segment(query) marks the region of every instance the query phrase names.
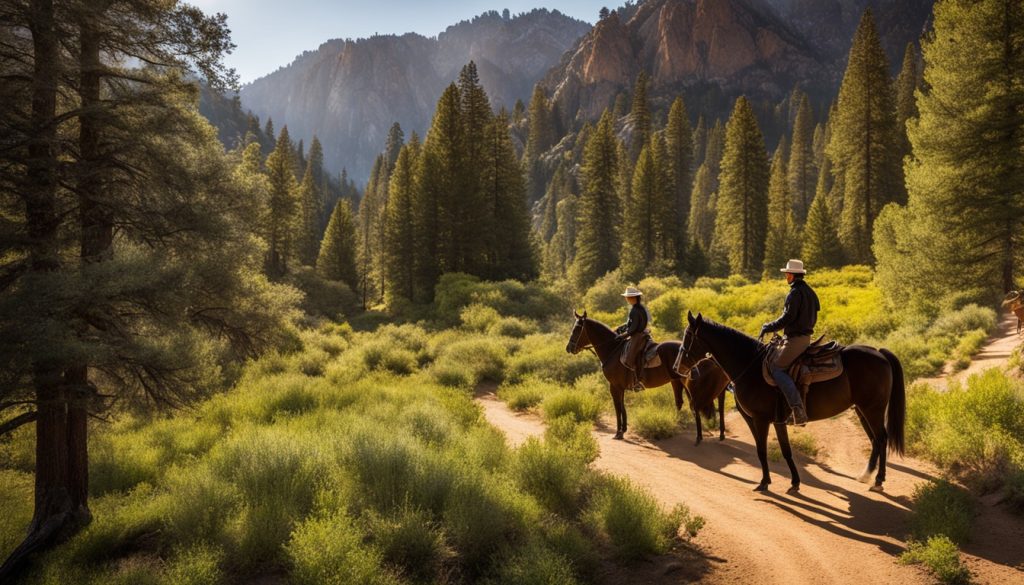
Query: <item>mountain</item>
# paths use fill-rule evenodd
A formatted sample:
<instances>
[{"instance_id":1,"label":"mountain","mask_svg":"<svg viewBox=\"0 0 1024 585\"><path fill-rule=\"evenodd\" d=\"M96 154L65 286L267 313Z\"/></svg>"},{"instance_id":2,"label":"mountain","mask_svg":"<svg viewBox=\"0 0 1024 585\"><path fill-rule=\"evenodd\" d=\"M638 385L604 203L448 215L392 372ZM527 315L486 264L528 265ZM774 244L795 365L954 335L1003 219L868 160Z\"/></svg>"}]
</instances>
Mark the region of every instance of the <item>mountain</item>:
<instances>
[{"instance_id":1,"label":"mountain","mask_svg":"<svg viewBox=\"0 0 1024 585\"><path fill-rule=\"evenodd\" d=\"M408 137L411 131L425 132L441 92L471 59L476 63L482 83L496 107L511 108L518 99L527 100L536 82L556 63L573 43L590 29L590 25L554 11L541 9L514 16L493 11L450 27L435 38L414 34L379 36L358 40L331 40L295 59L291 64L240 88L241 104L264 120L272 118L277 129L286 123L294 140L305 139L307 145L315 132L323 143L326 165L336 172L346 166L353 179L365 180L393 122L399 122Z\"/></svg>"},{"instance_id":2,"label":"mountain","mask_svg":"<svg viewBox=\"0 0 1024 585\"><path fill-rule=\"evenodd\" d=\"M932 0L646 0L636 4L629 3L600 20L543 79L569 123L595 119L607 107L611 107L620 94L628 93L641 69L649 74L651 102L656 110L665 110L673 96L684 94L690 113L700 112L713 118L727 115L736 96L744 93L755 102L778 103L798 84L823 106L834 96L844 70L853 31L865 8L872 7L891 62L898 68L906 42L918 39L931 12Z\"/></svg>"}]
</instances>

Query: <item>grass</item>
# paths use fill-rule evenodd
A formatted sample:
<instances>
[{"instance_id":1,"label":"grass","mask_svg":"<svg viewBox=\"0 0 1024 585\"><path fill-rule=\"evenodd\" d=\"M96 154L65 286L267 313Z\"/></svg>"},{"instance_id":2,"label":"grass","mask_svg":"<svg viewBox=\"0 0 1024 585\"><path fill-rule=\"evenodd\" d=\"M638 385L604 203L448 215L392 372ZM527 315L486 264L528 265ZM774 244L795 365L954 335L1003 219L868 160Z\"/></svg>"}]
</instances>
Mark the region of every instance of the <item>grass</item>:
<instances>
[{"instance_id":1,"label":"grass","mask_svg":"<svg viewBox=\"0 0 1024 585\"><path fill-rule=\"evenodd\" d=\"M933 481L916 487L913 496L914 505L911 517L911 531L912 537L908 550L901 555L901 562L908 564L922 564L928 567L942 583L963 584L970 582L970 572L961 564L958 546L968 540L975 512L975 500L966 491L946 481Z\"/></svg>"},{"instance_id":2,"label":"grass","mask_svg":"<svg viewBox=\"0 0 1024 585\"><path fill-rule=\"evenodd\" d=\"M952 585L965 585L971 582L971 576L969 570L961 563L959 551L956 544L946 536L934 536L923 542L915 542L910 545L907 551L901 555L900 561L905 564L923 564L933 573L940 582Z\"/></svg>"},{"instance_id":3,"label":"grass","mask_svg":"<svg viewBox=\"0 0 1024 585\"><path fill-rule=\"evenodd\" d=\"M813 435L803 429L794 427L789 429L789 440L792 451L812 458L818 455L820 451L820 447ZM774 435L768 445L768 457L770 461L777 462L783 460L780 446Z\"/></svg>"},{"instance_id":4,"label":"grass","mask_svg":"<svg viewBox=\"0 0 1024 585\"><path fill-rule=\"evenodd\" d=\"M603 401L591 394L578 389L563 389L547 395L542 400L540 407L546 420L550 420L560 418L564 416L570 416L579 421L586 421L595 422L603 411L605 405Z\"/></svg>"}]
</instances>

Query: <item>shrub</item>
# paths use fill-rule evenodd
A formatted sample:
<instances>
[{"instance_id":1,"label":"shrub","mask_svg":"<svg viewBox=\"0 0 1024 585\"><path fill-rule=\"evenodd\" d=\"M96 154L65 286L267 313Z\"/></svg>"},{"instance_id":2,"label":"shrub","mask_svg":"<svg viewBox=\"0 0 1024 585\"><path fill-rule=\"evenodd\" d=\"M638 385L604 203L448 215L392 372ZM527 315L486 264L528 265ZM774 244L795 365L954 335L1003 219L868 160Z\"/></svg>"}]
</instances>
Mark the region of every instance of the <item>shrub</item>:
<instances>
[{"instance_id":1,"label":"shrub","mask_svg":"<svg viewBox=\"0 0 1024 585\"><path fill-rule=\"evenodd\" d=\"M602 410L603 403L593 396L576 390L565 389L546 395L541 404L541 408L546 419L550 420L569 415L573 417L578 421L596 421Z\"/></svg>"},{"instance_id":2,"label":"shrub","mask_svg":"<svg viewBox=\"0 0 1024 585\"><path fill-rule=\"evenodd\" d=\"M166 511L168 500L158 496L149 484L141 484L128 493L115 493L93 500L91 507L95 519L69 543L68 561L75 564L97 565L105 561L119 558L137 549L139 540L145 535L158 534Z\"/></svg>"},{"instance_id":3,"label":"shrub","mask_svg":"<svg viewBox=\"0 0 1024 585\"><path fill-rule=\"evenodd\" d=\"M924 564L932 571L941 582L954 585L965 585L970 582L970 571L961 563L959 552L955 543L945 536L936 536L928 539L925 543L915 542L911 543L907 551L901 555L900 560L905 564Z\"/></svg>"},{"instance_id":4,"label":"shrub","mask_svg":"<svg viewBox=\"0 0 1024 585\"><path fill-rule=\"evenodd\" d=\"M225 581L225 577L221 567L223 560L223 552L217 548L201 544L178 550L167 565L163 575L162 582L167 585L217 585Z\"/></svg>"},{"instance_id":5,"label":"shrub","mask_svg":"<svg viewBox=\"0 0 1024 585\"><path fill-rule=\"evenodd\" d=\"M486 333L496 324L501 317L497 310L491 307L477 303L474 303L463 308L460 314L460 319L464 328L477 333Z\"/></svg>"},{"instance_id":6,"label":"shrub","mask_svg":"<svg viewBox=\"0 0 1024 585\"><path fill-rule=\"evenodd\" d=\"M962 544L968 540L975 511L974 499L965 491L945 481L933 482L916 486L913 496L914 509L911 519L911 529L914 539L923 541L934 536L945 536L957 544Z\"/></svg>"},{"instance_id":7,"label":"shrub","mask_svg":"<svg viewBox=\"0 0 1024 585\"><path fill-rule=\"evenodd\" d=\"M472 387L484 381L500 382L504 379L506 358L508 349L500 340L482 337L471 337L448 344L440 353L435 361L432 372L437 383L448 386L465 386Z\"/></svg>"},{"instance_id":8,"label":"shrub","mask_svg":"<svg viewBox=\"0 0 1024 585\"><path fill-rule=\"evenodd\" d=\"M511 337L518 338L522 338L537 331L540 327L533 321L527 320L517 317L503 317L493 324L488 331L492 335Z\"/></svg>"},{"instance_id":9,"label":"shrub","mask_svg":"<svg viewBox=\"0 0 1024 585\"><path fill-rule=\"evenodd\" d=\"M669 513L663 512L652 496L635 486L627 479L609 476L604 476L588 512L588 523L599 533L607 538L618 556L627 560L635 560L647 555L665 553L677 537L680 527L685 524L687 530L695 534L704 522L699 517L693 518L685 506L679 505Z\"/></svg>"},{"instance_id":10,"label":"shrub","mask_svg":"<svg viewBox=\"0 0 1024 585\"><path fill-rule=\"evenodd\" d=\"M167 476L168 505L163 516L163 522L169 533L182 542L195 541L215 543L222 541L226 524L231 517L235 515L241 496L236 487L214 474L208 465L172 469Z\"/></svg>"},{"instance_id":11,"label":"shrub","mask_svg":"<svg viewBox=\"0 0 1024 585\"><path fill-rule=\"evenodd\" d=\"M670 409L653 405L645 404L630 411L630 420L634 430L644 438L650 440L658 440L674 436L678 431L679 413L674 407Z\"/></svg>"},{"instance_id":12,"label":"shrub","mask_svg":"<svg viewBox=\"0 0 1024 585\"><path fill-rule=\"evenodd\" d=\"M588 462L558 442L542 442L532 437L516 450L512 465L512 474L519 487L536 498L542 505L552 512L572 516L579 505Z\"/></svg>"},{"instance_id":13,"label":"shrub","mask_svg":"<svg viewBox=\"0 0 1024 585\"><path fill-rule=\"evenodd\" d=\"M352 520L344 514L339 513L329 517L307 519L296 528L285 548L292 565L291 577L294 582L301 585L346 585L352 583L371 585L387 585L400 583L395 577L381 566L382 557L380 552L363 544L363 535Z\"/></svg>"},{"instance_id":14,"label":"shrub","mask_svg":"<svg viewBox=\"0 0 1024 585\"><path fill-rule=\"evenodd\" d=\"M23 539L25 535L24 531L32 517L33 485L33 478L31 474L19 472L14 470L0 469L0 511L4 516L4 522L0 524L0 556L6 557Z\"/></svg>"},{"instance_id":15,"label":"shrub","mask_svg":"<svg viewBox=\"0 0 1024 585\"><path fill-rule=\"evenodd\" d=\"M498 388L497 394L512 410L523 411L533 407L540 403L546 395L557 391L562 387L551 383L533 379L529 379L516 384L504 384Z\"/></svg>"},{"instance_id":16,"label":"shrub","mask_svg":"<svg viewBox=\"0 0 1024 585\"><path fill-rule=\"evenodd\" d=\"M401 576L408 577L420 582L435 582L444 564L453 557L454 553L446 544L441 529L428 513L408 507L403 507L389 517L372 511L365 516L365 524L376 549L380 550L384 561L400 570Z\"/></svg>"},{"instance_id":17,"label":"shrub","mask_svg":"<svg viewBox=\"0 0 1024 585\"><path fill-rule=\"evenodd\" d=\"M286 282L304 293L300 306L304 312L310 315L335 319L341 319L346 315L354 313L359 306L359 302L357 296L346 284L336 281L327 280L318 275L314 269L310 267L298 266L287 277Z\"/></svg>"},{"instance_id":18,"label":"shrub","mask_svg":"<svg viewBox=\"0 0 1024 585\"><path fill-rule=\"evenodd\" d=\"M600 370L600 363L591 353L585 352L575 355L565 352L565 345L568 339L568 330L564 337L552 334L527 336L522 342L517 353L508 359L507 378L512 382L520 382L529 377L565 384L570 384L580 377Z\"/></svg>"},{"instance_id":19,"label":"shrub","mask_svg":"<svg viewBox=\"0 0 1024 585\"><path fill-rule=\"evenodd\" d=\"M573 565L567 558L538 543L533 543L521 550L506 562L502 564L498 571L496 583L502 585L575 585L578 581L573 570Z\"/></svg>"},{"instance_id":20,"label":"shrub","mask_svg":"<svg viewBox=\"0 0 1024 585\"><path fill-rule=\"evenodd\" d=\"M574 416L564 416L547 421L547 427L544 435L545 443L561 445L576 457L587 464L591 463L596 460L599 454L599 447L591 432L591 424L578 422Z\"/></svg>"}]
</instances>

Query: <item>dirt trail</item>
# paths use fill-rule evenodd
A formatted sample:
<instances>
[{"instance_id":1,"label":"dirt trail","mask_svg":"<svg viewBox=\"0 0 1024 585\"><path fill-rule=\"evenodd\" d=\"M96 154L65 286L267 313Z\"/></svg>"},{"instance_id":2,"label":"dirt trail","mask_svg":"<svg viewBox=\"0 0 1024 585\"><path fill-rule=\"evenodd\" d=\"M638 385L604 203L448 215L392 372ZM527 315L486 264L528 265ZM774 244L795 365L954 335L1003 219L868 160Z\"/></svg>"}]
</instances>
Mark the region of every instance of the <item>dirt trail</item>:
<instances>
[{"instance_id":1,"label":"dirt trail","mask_svg":"<svg viewBox=\"0 0 1024 585\"><path fill-rule=\"evenodd\" d=\"M806 427L823 449L813 460L798 453L796 459L803 483L799 494L786 494L790 479L784 461L771 463L773 487L769 493L752 493L760 474L751 434L739 414L733 411L727 418L727 439L720 443L716 436L695 448L692 429L664 441L648 442L629 432L625 441L613 441L611 427L602 424L594 433L602 452L595 465L601 469L628 477L649 489L667 507L682 502L709 521L695 540L711 562L712 569L703 582L717 584L932 583L933 579L920 567L899 565L896 557L905 547L910 496L918 483L938 476L934 468L924 461L891 456L884 495L867 491L867 485L855 481L867 462L868 440L851 412ZM1024 583L1024 522L986 502L974 528L972 542L965 547L965 558L978 583ZM515 413L485 389L476 397L489 421L504 432L514 446L529 437L543 434L544 422L536 415Z\"/></svg>"},{"instance_id":2,"label":"dirt trail","mask_svg":"<svg viewBox=\"0 0 1024 585\"><path fill-rule=\"evenodd\" d=\"M958 372L954 372L951 364L946 365L942 375L921 380L944 388L949 379L966 380L970 375L982 372L991 368L1004 366L1015 348L1021 345L1024 339L1017 334L1017 319L1012 313L1004 313L996 331L989 338L979 353L973 356L969 366Z\"/></svg>"}]
</instances>

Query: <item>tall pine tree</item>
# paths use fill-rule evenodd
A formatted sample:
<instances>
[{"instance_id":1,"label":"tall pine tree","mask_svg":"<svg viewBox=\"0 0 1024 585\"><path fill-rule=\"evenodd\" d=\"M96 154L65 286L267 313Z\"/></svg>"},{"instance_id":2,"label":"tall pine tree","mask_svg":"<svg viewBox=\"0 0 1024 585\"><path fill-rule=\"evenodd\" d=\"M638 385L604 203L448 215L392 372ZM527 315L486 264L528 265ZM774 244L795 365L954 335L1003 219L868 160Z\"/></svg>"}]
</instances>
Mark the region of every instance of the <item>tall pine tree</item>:
<instances>
[{"instance_id":1,"label":"tall pine tree","mask_svg":"<svg viewBox=\"0 0 1024 585\"><path fill-rule=\"evenodd\" d=\"M871 248L873 223L881 208L888 202L898 200L902 178L897 150L892 147L897 143L895 109L887 62L870 8L862 17L854 37L834 116L830 121L833 126L827 151L832 162L834 175L842 177L843 194L839 233L848 259L859 264L873 262Z\"/></svg>"},{"instance_id":2,"label":"tall pine tree","mask_svg":"<svg viewBox=\"0 0 1024 585\"><path fill-rule=\"evenodd\" d=\"M621 210L616 185L619 166L617 146L611 113L606 110L586 144L582 172L582 191L577 202L577 213L573 280L579 290L587 289L600 277L617 267L619 263Z\"/></svg>"},{"instance_id":3,"label":"tall pine tree","mask_svg":"<svg viewBox=\"0 0 1024 585\"><path fill-rule=\"evenodd\" d=\"M665 233L666 223L670 225L674 218L666 212L670 198L665 179L666 169L658 163L665 157L660 138L654 137L641 152L633 174L632 195L625 209L623 224L623 242L620 268L625 278L635 282L650 274L665 274L670 262L674 261L675 249L666 250L667 233ZM665 252L670 251L672 256L666 257ZM669 222L662 221L667 217Z\"/></svg>"},{"instance_id":4,"label":"tall pine tree","mask_svg":"<svg viewBox=\"0 0 1024 585\"><path fill-rule=\"evenodd\" d=\"M773 274L791 258L795 258L800 250L799 232L793 212L792 195L789 187L785 139L783 136L775 153L771 164L768 194L768 226L765 245L764 270L766 274Z\"/></svg>"},{"instance_id":5,"label":"tall pine tree","mask_svg":"<svg viewBox=\"0 0 1024 585\"><path fill-rule=\"evenodd\" d=\"M692 152L693 138L688 114L682 98L676 98L671 106L665 131L665 144L670 192L669 208L673 212L665 215L675 223L674 229L666 230L666 243L674 247L674 262L677 269L683 269L685 257L690 206L690 197L692 189Z\"/></svg>"},{"instance_id":6,"label":"tall pine tree","mask_svg":"<svg viewBox=\"0 0 1024 585\"><path fill-rule=\"evenodd\" d=\"M417 299L416 282L416 262L425 260L417 255L414 215L415 190L417 186L415 174L420 151L418 139L414 133L408 144L401 148L390 181L389 195L390 199L384 222L385 237L384 264L386 276L386 299L389 306L394 306L399 299L410 301Z\"/></svg>"},{"instance_id":7,"label":"tall pine tree","mask_svg":"<svg viewBox=\"0 0 1024 585\"><path fill-rule=\"evenodd\" d=\"M288 270L288 264L295 250L294 241L299 208L297 200L297 190L298 186L295 174L294 151L287 127L284 126L275 142L275 148L268 157L265 166L270 188L270 195L267 233L269 237L268 245L267 272L273 276L282 277Z\"/></svg>"},{"instance_id":8,"label":"tall pine tree","mask_svg":"<svg viewBox=\"0 0 1024 585\"><path fill-rule=\"evenodd\" d=\"M825 268L836 268L842 265L843 261L842 249L833 217L827 202L827 191L819 188L811 205L803 232L803 241L801 251L801 257L805 264L815 270Z\"/></svg>"},{"instance_id":9,"label":"tall pine tree","mask_svg":"<svg viewBox=\"0 0 1024 585\"><path fill-rule=\"evenodd\" d=\"M510 279L529 280L537 276L536 261L530 237L531 229L525 182L509 132L509 119L503 109L489 124L483 144L485 149L481 181L481 207L486 210L485 224L489 226L482 240L486 258L482 275L497 280Z\"/></svg>"},{"instance_id":10,"label":"tall pine tree","mask_svg":"<svg viewBox=\"0 0 1024 585\"><path fill-rule=\"evenodd\" d=\"M715 218L713 181L711 177L711 172L706 164L701 164L696 173L691 200L691 206L689 215L688 236L690 242L699 245L705 252L710 249L712 236L714 232Z\"/></svg>"},{"instance_id":11,"label":"tall pine tree","mask_svg":"<svg viewBox=\"0 0 1024 585\"><path fill-rule=\"evenodd\" d=\"M790 194L793 200L798 225L802 225L806 219L809 208L815 193L817 173L813 150L814 130L813 116L807 94L802 95L793 125L792 142L788 164L788 177Z\"/></svg>"},{"instance_id":12,"label":"tall pine tree","mask_svg":"<svg viewBox=\"0 0 1024 585\"><path fill-rule=\"evenodd\" d=\"M354 289L358 286L358 277L356 267L356 249L355 226L349 201L345 199L339 199L331 215L316 261L317 272L324 278L343 282Z\"/></svg>"},{"instance_id":13,"label":"tall pine tree","mask_svg":"<svg viewBox=\"0 0 1024 585\"><path fill-rule=\"evenodd\" d=\"M638 159L640 152L649 142L652 131L652 122L648 94L649 79L645 71L641 71L638 75L634 88L631 105L630 120L633 130L630 146L630 160L634 162Z\"/></svg>"},{"instance_id":14,"label":"tall pine tree","mask_svg":"<svg viewBox=\"0 0 1024 585\"><path fill-rule=\"evenodd\" d=\"M766 231L767 227L769 167L763 138L753 111L747 99L739 97L726 127L726 135L717 205L716 236L723 250L727 252L729 267L733 273L756 275L760 273L764 261Z\"/></svg>"}]
</instances>

